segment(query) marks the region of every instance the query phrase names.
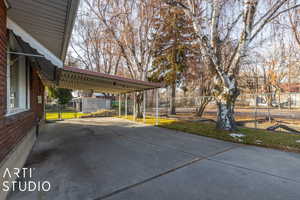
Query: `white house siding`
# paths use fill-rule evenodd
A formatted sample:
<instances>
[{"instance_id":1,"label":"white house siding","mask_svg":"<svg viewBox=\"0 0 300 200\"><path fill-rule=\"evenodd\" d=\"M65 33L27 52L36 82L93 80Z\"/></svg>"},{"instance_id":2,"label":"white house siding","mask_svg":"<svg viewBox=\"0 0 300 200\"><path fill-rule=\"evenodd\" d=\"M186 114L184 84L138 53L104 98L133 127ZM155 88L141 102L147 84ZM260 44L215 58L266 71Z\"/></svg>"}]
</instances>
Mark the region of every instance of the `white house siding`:
<instances>
[{"instance_id":1,"label":"white house siding","mask_svg":"<svg viewBox=\"0 0 300 200\"><path fill-rule=\"evenodd\" d=\"M97 110L106 109L111 109L111 101L110 99L98 98L82 98L82 111L83 113L87 113L96 112Z\"/></svg>"}]
</instances>

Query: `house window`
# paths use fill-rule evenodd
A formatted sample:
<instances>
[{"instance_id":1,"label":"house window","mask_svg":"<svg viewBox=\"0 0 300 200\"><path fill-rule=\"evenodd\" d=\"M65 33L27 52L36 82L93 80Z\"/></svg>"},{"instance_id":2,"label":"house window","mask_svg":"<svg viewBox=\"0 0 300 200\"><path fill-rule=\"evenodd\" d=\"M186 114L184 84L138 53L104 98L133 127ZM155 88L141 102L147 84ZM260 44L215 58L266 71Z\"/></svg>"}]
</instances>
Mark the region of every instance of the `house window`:
<instances>
[{"instance_id":1,"label":"house window","mask_svg":"<svg viewBox=\"0 0 300 200\"><path fill-rule=\"evenodd\" d=\"M25 111L29 109L29 68L26 63L26 57L22 55L16 54L13 52L22 52L20 47L17 42L13 34L10 34L9 41L9 52L7 55L7 114L10 115Z\"/></svg>"}]
</instances>

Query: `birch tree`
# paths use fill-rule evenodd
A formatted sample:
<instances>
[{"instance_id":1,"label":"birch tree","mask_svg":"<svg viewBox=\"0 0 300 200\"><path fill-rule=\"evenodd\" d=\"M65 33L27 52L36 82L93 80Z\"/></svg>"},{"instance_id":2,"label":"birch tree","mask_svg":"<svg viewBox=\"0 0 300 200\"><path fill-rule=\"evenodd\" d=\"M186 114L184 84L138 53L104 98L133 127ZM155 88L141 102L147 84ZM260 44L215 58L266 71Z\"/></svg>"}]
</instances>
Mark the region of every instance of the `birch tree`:
<instances>
[{"instance_id":1,"label":"birch tree","mask_svg":"<svg viewBox=\"0 0 300 200\"><path fill-rule=\"evenodd\" d=\"M234 0L213 0L209 1L199 0L186 0L186 3L181 3L175 0L163 0L171 6L177 6L182 8L188 16L192 19L194 28L198 38L198 42L205 62L215 74L213 79L214 87L213 94L218 106L217 127L226 130L236 130L236 125L234 115L234 108L235 102L240 93L238 86L237 77L240 70L241 63L249 51L250 43L258 38L260 34L267 26L270 23L279 16L286 13L286 12L299 6L299 4L289 7L289 0L272 0L268 1L256 0L246 0L242 1ZM228 42L234 43L234 47L229 57L223 57L223 51L226 47Z\"/></svg>"}]
</instances>

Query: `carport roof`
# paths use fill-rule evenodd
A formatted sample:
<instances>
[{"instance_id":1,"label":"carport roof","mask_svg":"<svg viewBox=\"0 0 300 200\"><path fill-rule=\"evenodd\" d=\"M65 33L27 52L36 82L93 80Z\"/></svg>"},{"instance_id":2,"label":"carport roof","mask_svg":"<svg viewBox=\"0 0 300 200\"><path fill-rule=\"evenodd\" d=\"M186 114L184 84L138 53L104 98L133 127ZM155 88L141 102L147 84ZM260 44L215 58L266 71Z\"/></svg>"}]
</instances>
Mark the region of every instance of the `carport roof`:
<instances>
[{"instance_id":1,"label":"carport roof","mask_svg":"<svg viewBox=\"0 0 300 200\"><path fill-rule=\"evenodd\" d=\"M163 87L164 85L160 83L156 83L138 80L130 79L118 76L85 70L73 67L67 67L59 68L53 64L28 44L27 42L23 41L21 37L15 35L15 37L18 42L22 47L23 53L36 56L29 56L32 63L32 66L36 68L41 79L46 86L64 88L76 90L93 90L94 92L109 93L127 93L136 91L140 91Z\"/></svg>"},{"instance_id":2,"label":"carport roof","mask_svg":"<svg viewBox=\"0 0 300 200\"><path fill-rule=\"evenodd\" d=\"M163 87L163 84L157 83L153 83L145 81L135 80L113 75L90 71L76 68L72 67L65 67L59 70L59 79L57 87L81 90L92 90L96 92L117 93L127 93L136 91L140 91Z\"/></svg>"}]
</instances>

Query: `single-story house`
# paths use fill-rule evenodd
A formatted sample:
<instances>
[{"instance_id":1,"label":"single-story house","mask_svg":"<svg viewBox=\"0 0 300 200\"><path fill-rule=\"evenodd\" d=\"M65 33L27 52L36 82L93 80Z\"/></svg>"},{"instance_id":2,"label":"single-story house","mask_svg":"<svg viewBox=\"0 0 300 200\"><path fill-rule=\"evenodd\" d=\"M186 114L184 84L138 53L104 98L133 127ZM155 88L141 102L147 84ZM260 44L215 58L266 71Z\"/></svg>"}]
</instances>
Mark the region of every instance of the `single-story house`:
<instances>
[{"instance_id":1,"label":"single-story house","mask_svg":"<svg viewBox=\"0 0 300 200\"><path fill-rule=\"evenodd\" d=\"M100 92L122 94L150 89L159 88L163 85L152 83L99 73L64 66L64 62L75 19L79 4L79 0L37 0L33 1L25 0L0 0L0 182L16 180L15 174L11 177L3 176L5 169L22 168L36 140L39 130L43 129L44 119L44 96L45 86L49 86L79 90L92 90L96 92ZM8 192L4 192L0 189L0 200L5 199Z\"/></svg>"},{"instance_id":2,"label":"single-story house","mask_svg":"<svg viewBox=\"0 0 300 200\"><path fill-rule=\"evenodd\" d=\"M41 0L37 1L17 0L1 0L0 3L0 175L1 183L8 179L3 177L4 170L8 168L21 168L25 161L36 139L37 127L42 128L44 113L44 82L41 77L42 67L46 71L47 66L52 65L59 68L63 67L64 62L79 3L79 0ZM0 199L5 199L8 193L0 190Z\"/></svg>"}]
</instances>

